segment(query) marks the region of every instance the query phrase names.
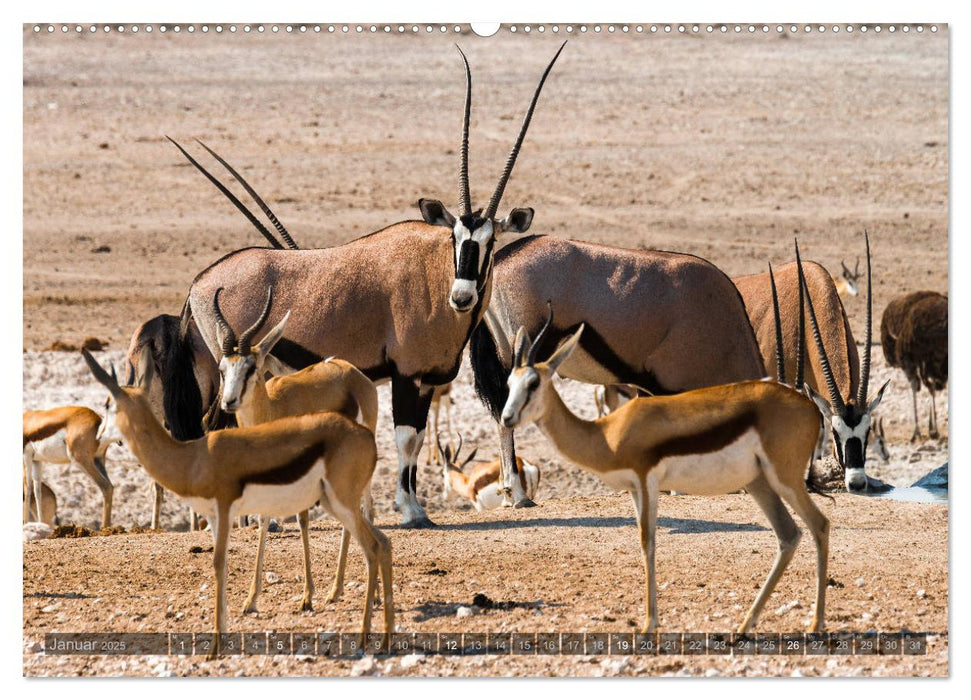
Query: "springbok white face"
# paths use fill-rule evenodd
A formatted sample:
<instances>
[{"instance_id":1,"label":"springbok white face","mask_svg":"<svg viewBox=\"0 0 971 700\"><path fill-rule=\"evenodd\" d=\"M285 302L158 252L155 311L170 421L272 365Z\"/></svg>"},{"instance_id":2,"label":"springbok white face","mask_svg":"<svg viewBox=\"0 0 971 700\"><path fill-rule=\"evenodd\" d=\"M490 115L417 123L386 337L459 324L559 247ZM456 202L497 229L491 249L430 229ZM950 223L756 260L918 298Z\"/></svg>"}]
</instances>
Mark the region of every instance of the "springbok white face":
<instances>
[{"instance_id":1,"label":"springbok white face","mask_svg":"<svg viewBox=\"0 0 971 700\"><path fill-rule=\"evenodd\" d=\"M845 283L846 292L852 296L858 296L859 292L858 285L858 281L862 275L859 268L860 261L858 257L856 264L855 271L851 271L845 264L845 262L841 261L842 273L842 277Z\"/></svg>"},{"instance_id":2,"label":"springbok white face","mask_svg":"<svg viewBox=\"0 0 971 700\"><path fill-rule=\"evenodd\" d=\"M268 317L272 303L272 288L268 289L267 301L259 318L251 327L237 338L222 313L218 301L222 288L216 290L213 300L213 307L217 322L217 336L224 355L219 364L219 371L221 379L221 391L220 406L223 411L234 413L241 408L247 391L252 389L254 382L262 380L261 375L266 358L277 342L281 339L290 316L290 310L285 314L282 320L265 335L258 345L251 345L252 338L260 329Z\"/></svg>"},{"instance_id":3,"label":"springbok white face","mask_svg":"<svg viewBox=\"0 0 971 700\"><path fill-rule=\"evenodd\" d=\"M538 421L545 413L547 400L552 389L552 376L558 368L572 353L577 346L584 327L583 323L575 333L556 350L546 362L536 363L535 354L552 320L552 311L550 311L549 321L531 344L525 329L521 327L517 334L515 346L516 350L514 367L507 381L509 394L501 415L501 422L505 427L514 428L521 424Z\"/></svg>"},{"instance_id":4,"label":"springbok white face","mask_svg":"<svg viewBox=\"0 0 971 700\"><path fill-rule=\"evenodd\" d=\"M428 225L448 227L451 231L455 274L449 294L449 304L456 312L465 313L476 307L491 276L495 240L497 235L504 232L524 233L529 228L534 213L532 209L515 209L505 218L498 221L495 217L506 185L513 169L544 83L566 42L563 43L548 65L539 82L521 127L519 135L510 153L491 199L485 209L472 211L468 169L469 128L471 109L471 74L465 54L459 48L466 70L466 93L460 163L459 216L452 215L438 200L420 199L419 204L423 219Z\"/></svg>"}]
</instances>

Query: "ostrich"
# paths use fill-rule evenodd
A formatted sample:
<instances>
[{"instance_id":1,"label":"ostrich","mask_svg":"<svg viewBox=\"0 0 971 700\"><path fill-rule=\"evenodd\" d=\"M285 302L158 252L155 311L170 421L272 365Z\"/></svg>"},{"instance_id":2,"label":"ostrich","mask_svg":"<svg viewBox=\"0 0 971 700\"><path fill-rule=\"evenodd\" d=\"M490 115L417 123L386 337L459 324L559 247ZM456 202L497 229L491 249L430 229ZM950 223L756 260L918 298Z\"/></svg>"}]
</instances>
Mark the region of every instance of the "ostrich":
<instances>
[{"instance_id":1,"label":"ostrich","mask_svg":"<svg viewBox=\"0 0 971 700\"><path fill-rule=\"evenodd\" d=\"M914 432L910 441L915 441L921 437L917 406L917 394L922 383L931 394L931 411L929 419L929 433L931 438L938 438L936 411L936 392L946 387L948 376L948 297L932 291L920 291L894 299L885 309L881 324L881 342L888 364L903 370L909 380L913 395L914 421Z\"/></svg>"}]
</instances>

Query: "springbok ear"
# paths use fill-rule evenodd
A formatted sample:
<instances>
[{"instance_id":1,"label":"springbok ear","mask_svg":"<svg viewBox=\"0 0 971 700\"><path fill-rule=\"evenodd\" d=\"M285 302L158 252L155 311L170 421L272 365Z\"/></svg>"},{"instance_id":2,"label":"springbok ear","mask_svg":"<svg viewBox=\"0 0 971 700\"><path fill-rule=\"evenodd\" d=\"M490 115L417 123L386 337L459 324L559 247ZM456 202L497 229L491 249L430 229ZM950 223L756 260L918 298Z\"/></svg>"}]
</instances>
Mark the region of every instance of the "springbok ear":
<instances>
[{"instance_id":1,"label":"springbok ear","mask_svg":"<svg viewBox=\"0 0 971 700\"><path fill-rule=\"evenodd\" d=\"M530 343L530 339L525 327L521 326L517 332L513 346L514 350L514 367L520 367L524 366Z\"/></svg>"},{"instance_id":2,"label":"springbok ear","mask_svg":"<svg viewBox=\"0 0 971 700\"><path fill-rule=\"evenodd\" d=\"M264 357L263 368L264 372L268 372L273 376L287 376L295 373L299 370L285 363L274 355L270 354Z\"/></svg>"},{"instance_id":3,"label":"springbok ear","mask_svg":"<svg viewBox=\"0 0 971 700\"><path fill-rule=\"evenodd\" d=\"M555 372L560 365L572 354L579 342L582 333L586 325L582 323L577 331L556 350L547 362L551 370Z\"/></svg>"},{"instance_id":4,"label":"springbok ear","mask_svg":"<svg viewBox=\"0 0 971 700\"><path fill-rule=\"evenodd\" d=\"M525 233L530 227L534 214L534 209L530 208L514 208L509 215L496 223L496 228L498 233Z\"/></svg>"},{"instance_id":5,"label":"springbok ear","mask_svg":"<svg viewBox=\"0 0 971 700\"><path fill-rule=\"evenodd\" d=\"M467 456L463 461L462 466L466 465L472 461L477 453L478 447L476 446Z\"/></svg>"},{"instance_id":6,"label":"springbok ear","mask_svg":"<svg viewBox=\"0 0 971 700\"><path fill-rule=\"evenodd\" d=\"M823 397L815 392L808 384L804 384L804 391L809 398L814 402L822 414L828 419L832 416L832 410L828 401Z\"/></svg>"},{"instance_id":7,"label":"springbok ear","mask_svg":"<svg viewBox=\"0 0 971 700\"><path fill-rule=\"evenodd\" d=\"M280 322L266 334L255 349L261 362L263 361L277 343L282 337L291 312L288 310Z\"/></svg>"},{"instance_id":8,"label":"springbok ear","mask_svg":"<svg viewBox=\"0 0 971 700\"><path fill-rule=\"evenodd\" d=\"M869 403L867 406L867 411L871 416L875 412L883 397L884 392L888 386L891 380L889 378L881 387L874 398Z\"/></svg>"},{"instance_id":9,"label":"springbok ear","mask_svg":"<svg viewBox=\"0 0 971 700\"><path fill-rule=\"evenodd\" d=\"M451 213L446 210L444 206L440 201L421 198L418 203L423 219L427 224L435 226L444 226L450 229L454 227L456 219Z\"/></svg>"},{"instance_id":10,"label":"springbok ear","mask_svg":"<svg viewBox=\"0 0 971 700\"><path fill-rule=\"evenodd\" d=\"M122 392L116 380L106 371L101 366L86 349L82 349L81 353L92 374L97 381L107 388L113 397L117 397Z\"/></svg>"}]
</instances>

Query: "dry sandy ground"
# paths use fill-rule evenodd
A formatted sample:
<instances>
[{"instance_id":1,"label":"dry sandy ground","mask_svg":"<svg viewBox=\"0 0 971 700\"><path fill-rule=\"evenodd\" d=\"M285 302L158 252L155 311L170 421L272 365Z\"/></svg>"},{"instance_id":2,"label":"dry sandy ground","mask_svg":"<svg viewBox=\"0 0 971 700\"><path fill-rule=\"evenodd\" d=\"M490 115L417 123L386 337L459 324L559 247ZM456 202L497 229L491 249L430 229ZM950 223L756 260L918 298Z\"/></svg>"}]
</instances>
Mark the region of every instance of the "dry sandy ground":
<instances>
[{"instance_id":1,"label":"dry sandy ground","mask_svg":"<svg viewBox=\"0 0 971 700\"><path fill-rule=\"evenodd\" d=\"M336 244L404 218L415 218L420 195L453 201L462 89L461 65L449 37L289 36L33 36L24 38L24 408L102 401L76 354L40 352L57 340L77 344L88 335L108 340L115 362L138 323L161 312L177 313L193 275L226 251L262 240L162 137L203 138L244 172L305 247ZM833 269L862 253L862 228L872 233L876 318L891 297L921 288L947 289L947 33L906 36L688 37L576 36L551 77L502 206L535 206L534 232L700 254L735 276L789 259L794 232L806 253ZM441 501L439 472L423 466L418 486L440 528L432 533L389 529L395 548L397 621L408 631L502 630L627 631L640 620L643 577L628 500L561 459L534 427L519 435L520 452L544 468L538 510L482 514ZM25 544L25 643L50 630L206 630L212 610L209 556L188 554L190 546L208 544L206 534L165 533ZM834 521L832 575L844 587L830 589L829 630L947 629L947 505L897 503L842 495L824 508ZM774 543L750 498L732 496L706 499L664 497L658 559L662 624L669 629L725 631L737 624L769 564ZM399 660L377 662L378 673L487 674L703 673L710 667L737 674L947 674L947 642L942 636L920 659L630 659L624 669L601 665L602 659L431 659L403 669ZM462 35L475 78L471 165L474 196L489 193L536 79L558 42L503 34L487 41ZM26 651L26 674L125 673L347 674L352 663L275 657L205 663L197 659L55 659ZM232 618L232 629L351 630L357 623L360 588L311 615L296 615L298 537L292 530L271 541L269 565L283 580L267 589L261 618ZM947 460L947 441L910 445L910 397L903 376L898 372L883 405L893 454L889 465L871 463L871 474L905 485ZM811 605L812 545L806 540L763 618L766 631L800 630ZM115 521L125 527L149 520L147 479L124 448L111 447L108 469L116 486ZM63 520L93 526L99 517L100 495L82 474L51 468ZM473 395L466 365L455 388L455 423L485 458L495 455L493 426ZM381 387L380 466L374 483L379 525L392 526L394 454L386 387ZM544 601L539 610L494 611L456 623L454 606L482 591L496 600ZM231 565L231 610L241 607L254 532L236 534ZM314 524L318 588L325 589L337 531L325 520ZM570 406L590 417L593 407L589 387L563 383ZM162 515L166 529L185 529L186 508L170 499ZM854 328L861 330L864 304L859 298L846 303ZM875 351L874 384L892 374ZM777 617L773 611L794 599L801 605ZM946 436L946 393L938 406ZM359 580L362 566L355 555L350 576Z\"/></svg>"}]
</instances>

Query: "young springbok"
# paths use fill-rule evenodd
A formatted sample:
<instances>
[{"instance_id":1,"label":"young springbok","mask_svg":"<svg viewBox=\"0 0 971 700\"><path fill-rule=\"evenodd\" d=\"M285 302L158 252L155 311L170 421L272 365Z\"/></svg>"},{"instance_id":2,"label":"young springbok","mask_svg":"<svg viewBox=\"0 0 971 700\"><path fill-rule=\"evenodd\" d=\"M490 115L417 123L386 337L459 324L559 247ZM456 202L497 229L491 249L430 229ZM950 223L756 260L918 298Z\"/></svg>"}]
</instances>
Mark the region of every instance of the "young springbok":
<instances>
[{"instance_id":1,"label":"young springbok","mask_svg":"<svg viewBox=\"0 0 971 700\"><path fill-rule=\"evenodd\" d=\"M500 418L507 428L534 421L564 456L601 477L610 486L631 492L637 516L646 573L644 632L654 631L658 625L654 557L659 490L670 490L699 495L726 494L745 488L767 516L780 545L772 569L738 631L745 632L756 623L762 608L792 557L801 533L783 504L783 500L795 510L813 533L817 552L816 608L811 630L823 629L828 551L829 522L809 497L804 478L820 431L819 413L811 401L793 389L773 381L750 381L694 390L676 395L633 399L604 418L588 422L571 413L553 386L552 376L578 345L584 323L544 362L536 361L536 353L552 320L552 309L546 325L532 344L524 328L519 329L515 344L515 366L508 378L509 396Z\"/></svg>"},{"instance_id":2,"label":"young springbok","mask_svg":"<svg viewBox=\"0 0 971 700\"><path fill-rule=\"evenodd\" d=\"M474 448L461 462L459 457L463 443L459 434L459 446L453 451L451 443L442 448L440 440L436 435L436 445L444 458L443 473L444 486L442 499L447 499L453 492L472 503L477 511L490 510L500 507L503 501L500 460L477 464L468 474L462 470L474 457L478 448ZM522 482L522 487L528 498L533 499L540 481L540 471L538 467L517 456L517 472Z\"/></svg>"},{"instance_id":3,"label":"young springbok","mask_svg":"<svg viewBox=\"0 0 971 700\"><path fill-rule=\"evenodd\" d=\"M226 605L226 560L232 517L245 512L277 517L307 510L318 501L349 530L364 552L367 563L368 579L361 630L362 644L369 630L378 568L382 579L386 643L394 629L391 547L389 539L362 515L362 501L375 467L377 455L373 432L337 413L323 413L285 418L256 426L215 431L199 439L179 443L158 423L142 390L134 387L123 387L97 363L87 351L81 351L94 377L109 390L112 400L109 410L128 446L153 479L188 502L211 522L214 545L215 598L214 641L210 659L219 653L219 635L225 631Z\"/></svg>"},{"instance_id":4,"label":"young springbok","mask_svg":"<svg viewBox=\"0 0 971 700\"><path fill-rule=\"evenodd\" d=\"M213 299L213 310L217 321L222 357L218 367L221 377L220 408L227 413L234 414L240 427L251 426L286 417L329 411L339 413L352 420L357 420L373 434L376 428L378 409L377 391L373 383L351 364L339 359L330 358L293 374L265 379L269 355L274 345L282 338L290 312L255 345L253 340L268 318L273 301L273 292L270 286L262 313L253 325L237 337L219 307L219 297L223 290L218 288ZM268 519L261 517L258 549L253 582L243 612L257 612L257 598L261 590L263 561ZM302 511L298 516L305 557L305 583L302 610L311 610L314 589L310 560L307 511ZM343 528L337 570L332 589L325 602L335 602L341 595L349 538L348 529ZM365 518L371 520L370 482L365 491Z\"/></svg>"},{"instance_id":5,"label":"young springbok","mask_svg":"<svg viewBox=\"0 0 971 700\"><path fill-rule=\"evenodd\" d=\"M41 513L47 511L43 490L43 463L70 464L82 470L90 477L103 495L102 527L111 527L113 486L107 473L105 464L106 452L111 443L119 439L109 420L105 421L94 411L84 406L65 406L47 410L27 411L23 413L23 464L27 490L33 494L33 500L40 506L36 509ZM28 501L24 500L24 522L28 521Z\"/></svg>"}]
</instances>

